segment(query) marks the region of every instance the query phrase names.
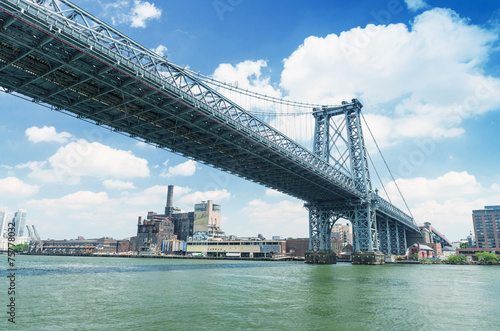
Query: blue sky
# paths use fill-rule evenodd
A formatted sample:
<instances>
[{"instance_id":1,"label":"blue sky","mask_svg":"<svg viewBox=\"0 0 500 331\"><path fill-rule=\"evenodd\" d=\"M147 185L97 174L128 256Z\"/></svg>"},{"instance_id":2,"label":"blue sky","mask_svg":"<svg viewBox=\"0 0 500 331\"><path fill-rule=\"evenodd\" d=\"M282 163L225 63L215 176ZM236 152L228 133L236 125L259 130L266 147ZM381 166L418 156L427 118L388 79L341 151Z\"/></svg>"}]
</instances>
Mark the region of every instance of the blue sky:
<instances>
[{"instance_id":1,"label":"blue sky","mask_svg":"<svg viewBox=\"0 0 500 331\"><path fill-rule=\"evenodd\" d=\"M499 50L500 6L497 1L314 1L251 1L247 0L183 1L80 0L74 2L147 47L165 55L173 62L226 82L238 82L238 86L273 96L320 104L331 104L356 97L364 104L363 113L418 223L429 221L452 241L464 238L472 229L471 210L500 203L500 111L500 54ZM164 209L166 185L176 185L174 203L184 210L193 210L192 204L209 198L222 205L222 227L228 234L308 237L308 217L302 202L179 156L2 93L0 119L0 209L6 209L10 219L18 208L28 209L27 224L34 224L43 238L109 237L122 238L136 234L136 219L151 210L160 212ZM367 144L391 200L403 210L404 206L365 129ZM279 127L308 146L312 137L311 120L290 119ZM375 186L382 187L371 171Z\"/></svg>"}]
</instances>

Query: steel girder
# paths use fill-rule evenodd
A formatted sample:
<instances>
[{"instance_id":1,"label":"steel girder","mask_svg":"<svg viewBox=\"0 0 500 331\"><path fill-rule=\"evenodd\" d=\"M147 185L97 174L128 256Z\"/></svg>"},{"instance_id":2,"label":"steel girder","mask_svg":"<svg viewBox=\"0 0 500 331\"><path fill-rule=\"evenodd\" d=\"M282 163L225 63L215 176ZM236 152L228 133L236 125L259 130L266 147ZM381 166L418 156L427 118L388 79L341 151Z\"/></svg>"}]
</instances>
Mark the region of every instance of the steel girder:
<instances>
[{"instance_id":1,"label":"steel girder","mask_svg":"<svg viewBox=\"0 0 500 331\"><path fill-rule=\"evenodd\" d=\"M309 245L309 251L331 251L331 231L334 224L340 216L336 210L322 207L312 204L308 204L307 208L309 211L309 232L310 236Z\"/></svg>"},{"instance_id":2,"label":"steel girder","mask_svg":"<svg viewBox=\"0 0 500 331\"><path fill-rule=\"evenodd\" d=\"M145 73L129 72L121 61L118 68L109 54L98 54L98 47L80 47L81 30L71 31L71 24L62 25L51 38L58 17L49 16L50 20L57 19L51 27L32 27L40 22L40 12L46 16L44 9L31 4L30 8L13 10L13 14L23 19L13 19L4 10L1 21L6 28L0 32L5 41L4 54L0 54L0 62L9 63L14 59L17 65L7 65L8 70L0 78L0 85L13 92L29 96L40 102L51 105L57 110L74 114L81 118L142 139L161 148L166 148L305 200L313 200L318 194L339 198L357 194L347 177L337 174L335 169L281 134L260 122L235 105L221 107L222 100L215 105L206 99L212 91L203 92L204 103L191 94L168 84L163 80L154 80ZM9 7L14 5L9 1L1 0L0 8ZM259 159L259 166L252 168L256 163L245 160ZM26 5L30 1L20 1L18 5ZM26 25L27 20L32 20L34 24ZM267 173L278 174L275 178ZM40 40L45 40L40 48Z\"/></svg>"},{"instance_id":3,"label":"steel girder","mask_svg":"<svg viewBox=\"0 0 500 331\"><path fill-rule=\"evenodd\" d=\"M377 218L378 232L380 243L380 251L386 254L390 254L391 252L390 248L391 242L390 232L389 227L389 219L386 217L381 216L383 217Z\"/></svg>"}]
</instances>

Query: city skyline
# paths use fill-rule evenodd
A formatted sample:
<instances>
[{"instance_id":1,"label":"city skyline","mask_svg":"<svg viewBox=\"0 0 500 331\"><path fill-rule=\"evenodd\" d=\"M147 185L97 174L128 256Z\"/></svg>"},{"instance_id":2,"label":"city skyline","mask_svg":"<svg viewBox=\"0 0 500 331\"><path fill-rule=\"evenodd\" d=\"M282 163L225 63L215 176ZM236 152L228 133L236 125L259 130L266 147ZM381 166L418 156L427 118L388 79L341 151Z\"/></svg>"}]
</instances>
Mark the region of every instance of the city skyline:
<instances>
[{"instance_id":1,"label":"city skyline","mask_svg":"<svg viewBox=\"0 0 500 331\"><path fill-rule=\"evenodd\" d=\"M472 210L500 203L500 175L497 169L499 144L500 74L498 43L500 13L499 6L487 0L468 5L451 1L383 1L351 3L326 1L309 4L293 1L258 2L232 1L173 3L166 7L163 2L129 1L116 2L80 0L75 3L175 63L240 87L276 97L325 104L358 98L364 105L363 112L418 224L429 222L452 241L463 238L473 229ZM0 97L4 108L0 115L1 158L0 163L0 208L11 214L20 207L28 209L28 224L35 224L42 238L111 237L122 238L135 234L137 216L152 211L163 212L168 184L175 185L174 206L190 212L195 204L207 199L222 206L221 228L229 235L308 237L308 215L301 201L179 156L2 93ZM366 141L391 199L402 210L407 211L373 144ZM385 198L385 193L371 168L373 184ZM310 130L300 141L307 145L313 138Z\"/></svg>"}]
</instances>

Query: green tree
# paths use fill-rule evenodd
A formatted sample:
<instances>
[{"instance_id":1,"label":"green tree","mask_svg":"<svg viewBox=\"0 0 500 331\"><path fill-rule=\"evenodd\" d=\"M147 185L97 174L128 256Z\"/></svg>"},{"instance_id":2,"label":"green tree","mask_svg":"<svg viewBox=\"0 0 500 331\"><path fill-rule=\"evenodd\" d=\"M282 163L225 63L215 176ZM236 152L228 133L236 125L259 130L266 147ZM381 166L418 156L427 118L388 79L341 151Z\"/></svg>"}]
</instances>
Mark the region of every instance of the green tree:
<instances>
[{"instance_id":1,"label":"green tree","mask_svg":"<svg viewBox=\"0 0 500 331\"><path fill-rule=\"evenodd\" d=\"M478 252L475 254L478 259L478 261L483 262L496 262L500 261L500 257L495 254L496 253L486 252Z\"/></svg>"},{"instance_id":2,"label":"green tree","mask_svg":"<svg viewBox=\"0 0 500 331\"><path fill-rule=\"evenodd\" d=\"M447 260L444 261L448 262L453 263L465 262L467 260L466 256L462 255L450 255Z\"/></svg>"},{"instance_id":3,"label":"green tree","mask_svg":"<svg viewBox=\"0 0 500 331\"><path fill-rule=\"evenodd\" d=\"M460 243L460 248L463 249L468 248L468 243L466 242L462 242L464 243Z\"/></svg>"},{"instance_id":4,"label":"green tree","mask_svg":"<svg viewBox=\"0 0 500 331\"><path fill-rule=\"evenodd\" d=\"M28 244L20 244L16 245L10 248L15 251L21 251L26 250L30 247L29 246Z\"/></svg>"}]
</instances>

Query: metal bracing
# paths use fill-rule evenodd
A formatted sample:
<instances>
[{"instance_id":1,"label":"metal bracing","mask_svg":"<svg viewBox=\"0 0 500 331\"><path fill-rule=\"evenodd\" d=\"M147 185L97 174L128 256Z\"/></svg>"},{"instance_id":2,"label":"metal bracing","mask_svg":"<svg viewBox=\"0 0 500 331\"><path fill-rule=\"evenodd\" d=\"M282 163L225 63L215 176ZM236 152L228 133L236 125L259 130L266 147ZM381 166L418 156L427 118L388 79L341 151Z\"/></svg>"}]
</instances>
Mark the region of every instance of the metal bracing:
<instances>
[{"instance_id":1,"label":"metal bracing","mask_svg":"<svg viewBox=\"0 0 500 331\"><path fill-rule=\"evenodd\" d=\"M309 251L331 251L331 231L334 224L341 216L338 209L327 206L323 206L316 204L306 204L305 206L309 212L309 232L310 236L309 245Z\"/></svg>"},{"instance_id":2,"label":"metal bracing","mask_svg":"<svg viewBox=\"0 0 500 331\"><path fill-rule=\"evenodd\" d=\"M387 217L382 216L377 218L378 232L380 243L380 251L386 254L390 254L390 244L391 240L389 226L389 221Z\"/></svg>"},{"instance_id":3,"label":"metal bracing","mask_svg":"<svg viewBox=\"0 0 500 331\"><path fill-rule=\"evenodd\" d=\"M406 228L400 225L398 227L398 235L399 249L398 254L401 255L405 255L406 253L407 244L406 235Z\"/></svg>"},{"instance_id":4,"label":"metal bracing","mask_svg":"<svg viewBox=\"0 0 500 331\"><path fill-rule=\"evenodd\" d=\"M391 221L390 223L389 221L389 226L391 241L391 254L400 254L401 248L400 250L399 233L399 227L397 222L393 221Z\"/></svg>"}]
</instances>

